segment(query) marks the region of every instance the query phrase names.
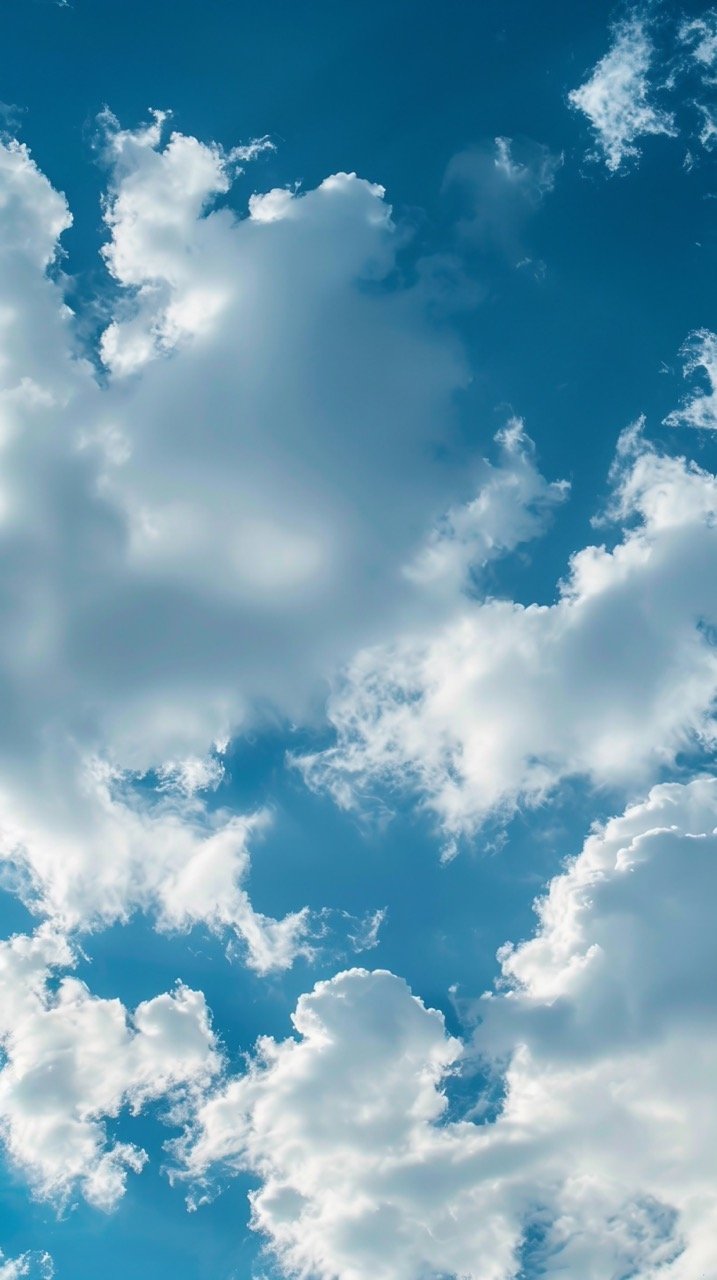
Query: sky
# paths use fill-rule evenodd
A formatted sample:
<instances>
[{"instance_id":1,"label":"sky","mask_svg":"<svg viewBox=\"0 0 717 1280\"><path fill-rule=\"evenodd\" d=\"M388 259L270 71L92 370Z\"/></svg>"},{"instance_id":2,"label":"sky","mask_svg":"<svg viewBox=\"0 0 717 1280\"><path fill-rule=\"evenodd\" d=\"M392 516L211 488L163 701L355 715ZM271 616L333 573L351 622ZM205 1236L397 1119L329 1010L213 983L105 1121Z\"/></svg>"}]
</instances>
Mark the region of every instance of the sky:
<instances>
[{"instance_id":1,"label":"sky","mask_svg":"<svg viewBox=\"0 0 717 1280\"><path fill-rule=\"evenodd\" d=\"M0 0L0 1234L0 1280L283 1280L707 1280L717 1274L717 1041L714 906L717 883L717 322L716 303L717 8L691 1L611 5L495 0L222 3L218 0Z\"/></svg>"}]
</instances>

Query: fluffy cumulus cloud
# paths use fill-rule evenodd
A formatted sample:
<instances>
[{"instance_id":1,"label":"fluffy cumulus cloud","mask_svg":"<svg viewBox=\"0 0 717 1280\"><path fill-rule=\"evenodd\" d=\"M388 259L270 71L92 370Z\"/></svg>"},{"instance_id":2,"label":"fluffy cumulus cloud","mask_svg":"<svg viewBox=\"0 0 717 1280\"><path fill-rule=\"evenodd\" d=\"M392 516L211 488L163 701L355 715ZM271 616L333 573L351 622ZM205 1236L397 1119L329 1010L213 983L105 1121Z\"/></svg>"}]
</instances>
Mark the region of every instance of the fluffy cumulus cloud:
<instances>
[{"instance_id":1,"label":"fluffy cumulus cloud","mask_svg":"<svg viewBox=\"0 0 717 1280\"><path fill-rule=\"evenodd\" d=\"M599 154L611 173L618 172L626 162L637 158L640 153L638 141L648 135L675 135L676 127L672 113L658 106L655 101L655 87L651 78L654 58L654 49L647 18L637 12L613 27L611 48L598 62L585 82L568 94L570 104L585 115L593 129Z\"/></svg>"},{"instance_id":2,"label":"fluffy cumulus cloud","mask_svg":"<svg viewBox=\"0 0 717 1280\"><path fill-rule=\"evenodd\" d=\"M238 215L226 203L233 180L268 146L265 139L231 151L175 133L158 112L144 129L122 130L110 116L103 118L103 154L109 167L104 258L114 283L99 350L101 373L81 354L57 267L58 238L71 222L67 205L19 143L0 145L0 681L4 716L0 734L0 841L19 893L63 928L95 927L143 908L167 928L199 923L236 932L254 968L285 967L305 944L307 921L301 910L279 922L253 911L247 897L248 841L265 819L226 815L211 795L221 776L221 744L269 701L285 716L308 715L324 672L362 635L368 639L413 588L399 570L409 548L455 488L458 464L434 461L438 445L450 445L454 395L468 377L457 342L430 318L429 284L388 285L402 241L381 188L352 174L336 174L304 194L284 188L252 196Z\"/></svg>"},{"instance_id":3,"label":"fluffy cumulus cloud","mask_svg":"<svg viewBox=\"0 0 717 1280\"><path fill-rule=\"evenodd\" d=\"M714 431L717 427L717 335L704 328L691 333L682 351L685 358L684 375L689 378L700 372L707 389L696 391L685 399L681 406L669 414L665 420L668 426L686 426Z\"/></svg>"},{"instance_id":4,"label":"fluffy cumulus cloud","mask_svg":"<svg viewBox=\"0 0 717 1280\"><path fill-rule=\"evenodd\" d=\"M686 138L688 145L683 166L689 171L698 161L699 147L711 152L717 138L717 124L712 93L717 59L717 10L711 8L698 18L667 12L667 7L646 5L635 9L612 27L612 42L609 52L597 63L587 81L567 95L569 103L586 116L595 134L596 148L589 157L603 160L610 173L623 172L640 157L644 138L650 135Z\"/></svg>"},{"instance_id":5,"label":"fluffy cumulus cloud","mask_svg":"<svg viewBox=\"0 0 717 1280\"><path fill-rule=\"evenodd\" d=\"M502 987L480 1003L484 1020L475 1044L494 1061L508 1054L505 1101L499 1122L520 1129L526 1121L537 1131L546 1175L535 1183L550 1186L550 1164L571 1170L566 1189L537 1257L555 1268L597 1277L631 1271L643 1277L657 1274L689 1280L714 1269L717 1216L714 1109L711 1100L717 1053L710 975L716 960L709 905L717 877L717 780L707 774L688 784L664 784L589 837L579 857L553 883L538 905L539 927L533 939L502 951Z\"/></svg>"},{"instance_id":6,"label":"fluffy cumulus cloud","mask_svg":"<svg viewBox=\"0 0 717 1280\"><path fill-rule=\"evenodd\" d=\"M80 1192L94 1206L110 1210L123 1193L128 1170L139 1172L146 1160L145 1152L130 1143L110 1140L106 1122L126 1106L136 1113L151 1100L168 1099L177 1106L187 1103L193 1091L205 1088L219 1061L203 995L180 985L173 991L143 1002L130 1016L118 1000L95 998L78 978L62 973L75 959L65 940L45 927L32 936L18 935L0 944L0 1041L3 1057L0 1073L0 1129L10 1161L26 1176L36 1193L61 1205Z\"/></svg>"},{"instance_id":7,"label":"fluffy cumulus cloud","mask_svg":"<svg viewBox=\"0 0 717 1280\"><path fill-rule=\"evenodd\" d=\"M664 456L645 440L639 425L623 434L612 474L613 491L605 521L610 530L611 544L589 545L573 556L555 603L527 605L470 592L457 593L422 626L400 635L393 643L365 649L353 661L328 707L338 737L331 748L300 762L312 785L328 786L340 803L351 805L379 786L413 790L438 818L449 844L472 831L489 815L509 815L518 804L538 804L566 777L580 775L595 785L633 789L649 781L683 749L710 746L714 740L713 710L717 679L713 630L717 617L713 572L716 554L717 478L684 458ZM452 529L446 550L431 548L433 560L454 557ZM491 484L485 502L492 508Z\"/></svg>"},{"instance_id":8,"label":"fluffy cumulus cloud","mask_svg":"<svg viewBox=\"0 0 717 1280\"><path fill-rule=\"evenodd\" d=\"M287 1273L330 1280L411 1280L418 1275L460 1276L465 1280L511 1280L531 1269L547 1277L573 1275L600 1280L626 1275L691 1280L714 1270L717 1229L717 1137L712 1100L717 1049L710 988L717 950L710 916L717 874L717 780L706 776L688 785L665 784L592 835L537 905L539 924L531 940L501 951L502 976L497 988L476 1003L482 1020L469 1047L447 1035L442 1015L425 1007L393 973L353 969L317 986L297 1003L294 1039L261 1041L246 1074L227 1081L204 1102L181 1147L185 1175L202 1185L215 1169L252 1171L261 1181L252 1198L253 1224L265 1237ZM471 1116L447 1119L446 1085L459 1064L477 1056L484 1071L502 1080L504 1095L497 1111L477 1097Z\"/></svg>"},{"instance_id":9,"label":"fluffy cumulus cloud","mask_svg":"<svg viewBox=\"0 0 717 1280\"><path fill-rule=\"evenodd\" d=\"M179 788L205 781L210 768L200 761L182 762L182 770L161 772L156 791L139 789L96 759L77 765L72 803L61 811L62 823L56 822L56 811L42 808L37 816L23 812L15 797L7 794L1 821L8 881L32 911L52 919L57 927L68 931L100 928L128 919L134 911L147 912L164 932L183 932L200 923L217 933L234 935L247 965L261 973L289 967L299 952L308 952L312 924L303 908L277 921L255 910L243 884L250 870L250 843L257 840L272 820L265 810L244 817L221 808L209 811L193 789L188 795Z\"/></svg>"},{"instance_id":10,"label":"fluffy cumulus cloud","mask_svg":"<svg viewBox=\"0 0 717 1280\"><path fill-rule=\"evenodd\" d=\"M392 973L350 969L300 997L289 1039L262 1039L242 1075L225 1074L203 996L181 984L133 1009L92 994L73 972L78 935L145 911L162 930L204 927L236 937L254 970L284 969L311 946L312 918L300 907L279 921L259 912L247 894L251 852L270 819L266 812L232 813L221 803L225 743L266 707L305 723L315 715L321 681L340 664L346 669L329 702L335 745L301 763L307 778L347 806L385 786L414 792L439 821L449 850L488 817L540 802L569 776L636 794L681 753L715 745L717 479L702 467L652 448L637 425L620 439L602 543L575 553L553 602L525 605L489 594L502 558L541 535L567 495L568 484L543 478L521 422L512 419L497 437L498 461L467 467L454 428L455 396L469 381L462 350L438 312L430 264L403 278L404 236L379 185L343 172L304 192L291 186L234 197L269 142L228 150L175 132L158 112L136 131L104 116L106 323L91 361L64 298L58 241L71 222L67 204L17 142L0 142L0 844L4 880L39 917L37 931L0 942L0 1132L10 1159L39 1197L113 1207L146 1154L114 1134L117 1115L159 1104L184 1133L175 1154L198 1203L219 1170L253 1174L252 1218L287 1272L330 1280L408 1280L434 1275L507 1280L533 1270L607 1280L630 1274L688 1280L713 1270L717 1212L711 1089L717 1062L708 978L714 967L716 780L662 786L592 836L539 902L535 937L500 952L501 980L479 1001L476 1034L465 1044ZM649 30L637 17L617 26L612 49L570 100L590 117L609 169L618 170L646 133L673 133L672 119L651 100ZM486 195L463 229L477 239L518 238L524 214L552 187L560 161L542 148L517 149L501 138L492 152L454 160L447 185ZM452 1075L470 1065L490 1084L461 1119L447 1106ZM688 398L669 423L714 426L714 390ZM688 372L714 376L714 335L700 330L688 348ZM375 947L387 912L377 909L347 936L357 952ZM0 1262L0 1280L48 1272L49 1260L29 1254ZM682 42L707 67L709 31L693 28Z\"/></svg>"},{"instance_id":11,"label":"fluffy cumulus cloud","mask_svg":"<svg viewBox=\"0 0 717 1280\"><path fill-rule=\"evenodd\" d=\"M457 1275L495 1280L509 1272L516 1226L486 1186L484 1196L476 1181L476 1166L486 1145L478 1128L469 1124L440 1125L446 1102L439 1085L460 1054L461 1043L447 1036L442 1016L413 997L403 980L386 971L353 970L340 974L301 997L293 1018L298 1038L281 1042L261 1041L256 1062L247 1075L230 1081L201 1107L195 1128L183 1146L187 1175L199 1181L214 1165L255 1171L263 1182L252 1198L254 1227L267 1234L287 1273L345 1280L412 1280L417 1275Z\"/></svg>"}]
</instances>

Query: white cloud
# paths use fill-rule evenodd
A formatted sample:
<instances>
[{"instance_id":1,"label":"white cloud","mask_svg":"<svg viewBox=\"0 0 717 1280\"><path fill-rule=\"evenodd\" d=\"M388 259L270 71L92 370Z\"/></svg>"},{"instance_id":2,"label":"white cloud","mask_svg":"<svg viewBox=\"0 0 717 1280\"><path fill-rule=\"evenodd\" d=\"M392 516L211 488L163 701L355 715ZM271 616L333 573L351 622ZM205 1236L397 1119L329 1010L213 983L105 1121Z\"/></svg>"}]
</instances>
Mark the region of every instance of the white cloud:
<instances>
[{"instance_id":1,"label":"white cloud","mask_svg":"<svg viewBox=\"0 0 717 1280\"><path fill-rule=\"evenodd\" d=\"M717 10L709 9L703 17L692 19L685 19L681 22L678 33L679 38L687 47L691 56L703 73L709 72L717 62Z\"/></svg>"},{"instance_id":2,"label":"white cloud","mask_svg":"<svg viewBox=\"0 0 717 1280\"><path fill-rule=\"evenodd\" d=\"M26 1277L30 1280L52 1280L54 1273L52 1260L48 1253L28 1252L15 1258L7 1258L0 1250L0 1280L21 1280Z\"/></svg>"},{"instance_id":3,"label":"white cloud","mask_svg":"<svg viewBox=\"0 0 717 1280\"><path fill-rule=\"evenodd\" d=\"M431 533L427 541L405 571L408 579L433 593L453 597L493 561L543 533L553 511L569 494L569 485L566 481L547 482L536 468L533 443L526 434L522 420L514 418L494 437L500 452L500 464L494 467L485 462L485 473L476 496L466 504L450 509Z\"/></svg>"},{"instance_id":4,"label":"white cloud","mask_svg":"<svg viewBox=\"0 0 717 1280\"><path fill-rule=\"evenodd\" d=\"M46 274L71 214L22 146L0 145L0 600L0 844L31 900L63 927L94 927L147 909L167 928L202 923L238 931L255 968L284 967L305 944L306 918L300 913L275 922L253 911L246 895L247 839L261 822L215 810L205 791L218 783L220 764L211 747L249 723L267 703L293 719L313 716L325 673L411 598L413 589L399 572L418 536L461 484L457 461L435 462L436 447L450 437L455 392L468 378L458 342L430 319L426 281L390 289L385 282L403 242L381 188L350 174L336 174L305 194L285 190L252 199L247 217L215 205L266 140L229 152L175 132L164 146L165 120L158 112L146 128L128 132L106 117L105 155L111 166L106 215L109 237L105 257L117 285L102 343L104 381L79 354L74 319L63 301L61 279Z\"/></svg>"},{"instance_id":5,"label":"white cloud","mask_svg":"<svg viewBox=\"0 0 717 1280\"><path fill-rule=\"evenodd\" d=\"M519 424L502 433L502 464L488 471L477 498L458 504L455 467L431 459L450 434L452 398L468 377L459 347L428 315L426 285L387 287L401 241L381 187L342 173L304 194L284 188L252 198L246 218L212 205L247 158L174 134L165 148L160 119L132 134L112 126L107 260L122 295L104 334L105 382L77 355L72 318L47 270L70 213L21 146L0 147L0 395L2 606L0 617L0 824L3 852L21 895L55 926L2 944L0 1112L7 1149L40 1195L112 1205L145 1155L109 1134L119 1109L201 1090L219 1063L202 995L181 986L129 1012L59 972L73 961L60 930L90 929L147 910L162 928L235 930L256 970L285 967L306 944L307 916L266 919L246 896L250 844L267 815L228 815L206 795L221 783L221 743L269 696L285 714L309 716L318 679L358 643L366 644L333 708L340 744L312 767L340 795L375 779L416 785L454 839L490 812L541 799L566 774L633 787L697 740L710 742L717 667L712 644L716 480L627 436L616 473L613 516L628 525L615 548L588 547L575 557L557 603L539 607L477 598L482 569L539 533L566 490L541 478ZM464 1050L396 977L352 970L302 998L295 1018L299 1041L265 1042L251 1071L207 1097L184 1149L190 1173L200 1179L219 1161L250 1168L261 1178L253 1212L286 1264L353 1279L406 1280L434 1271L499 1280L512 1273L525 1223L544 1221L546 1245L588 1280L668 1261L681 1235L698 1261L711 1203L702 1183L716 1135L687 1128L683 1096L704 1097L715 1054L701 1037L700 1008L658 1013L653 989L669 980L653 940L666 932L667 894L653 892L644 929L625 894L634 881L659 882L640 862L632 876L605 875L631 924L627 936L610 925L607 889L588 919L574 868L555 884L551 899L567 899L559 928L546 907L535 943L503 955L505 981L523 985L488 1002L476 1049L509 1063L507 1103L498 1123L445 1122L441 1082ZM637 816L646 822L676 794L675 836L640 844L682 859L708 843L709 798L662 789ZM641 969L630 1007L619 1004L638 933L658 979ZM640 1123L672 1141L670 1104L684 1142L666 1172ZM696 962L708 973L701 927L677 979L699 995ZM695 860L683 891L709 903L707 870ZM600 1047L582 1031L578 1005L608 1027ZM637 1133L637 1155L620 1162L612 1147L624 1132ZM354 942L370 947L383 917L376 912ZM400 613L407 631L394 647L370 643L396 631ZM593 1113L605 1130L588 1167ZM449 513L416 556L423 532L441 510ZM506 153L504 181L523 180ZM677 920L696 918L687 898Z\"/></svg>"},{"instance_id":6,"label":"white cloud","mask_svg":"<svg viewBox=\"0 0 717 1280\"><path fill-rule=\"evenodd\" d=\"M614 546L588 546L573 556L555 603L522 605L506 599L470 599L455 593L430 615L435 596L428 590L425 624L399 634L393 643L365 649L354 659L328 706L337 737L334 747L300 762L310 783L329 788L341 804L353 805L378 785L413 790L440 821L449 849L460 836L471 834L488 815L509 815L518 804L539 804L567 776L583 776L594 785L630 791L650 781L684 749L714 742L713 704L717 687L717 657L711 636L717 617L715 586L717 479L696 465L657 453L635 428L623 435L615 465L609 519L622 532Z\"/></svg>"},{"instance_id":7,"label":"white cloud","mask_svg":"<svg viewBox=\"0 0 717 1280\"><path fill-rule=\"evenodd\" d=\"M6 863L20 874L16 891L33 911L48 916L63 930L96 929L127 918L136 910L152 915L160 929L180 932L201 923L218 933L229 931L237 935L246 964L261 973L289 967L298 953L307 953L311 923L304 909L277 921L254 910L244 885L250 871L250 842L259 838L271 820L266 810L240 817L221 808L210 812L193 792L182 794L187 783L207 785L195 762L183 762L178 794L167 787L168 768L161 776L157 793L132 787L96 760L75 777L80 803L76 811L59 813L41 809L35 818L23 816L12 794L3 796L2 845Z\"/></svg>"},{"instance_id":8,"label":"white cloud","mask_svg":"<svg viewBox=\"0 0 717 1280\"><path fill-rule=\"evenodd\" d=\"M717 779L706 775L687 785L665 784L589 837L579 857L554 881L538 907L540 925L533 940L502 952L503 990L481 1003L485 1020L477 1035L477 1046L490 1055L511 1053L507 1096L499 1124L520 1125L526 1120L547 1136L551 1159L558 1151L582 1195L623 1187L633 1204L648 1207L654 1241L636 1213L629 1261L638 1275L658 1274L688 1280L711 1271L715 1260L717 1130L711 1096L717 1056L710 977L715 961L715 936L709 908L717 875ZM555 1264L585 1276L612 1274L601 1265L601 1237L577 1218L557 1221L552 1233L560 1250Z\"/></svg>"},{"instance_id":9,"label":"white cloud","mask_svg":"<svg viewBox=\"0 0 717 1280\"><path fill-rule=\"evenodd\" d=\"M708 390L696 393L684 400L681 407L671 412L665 419L665 423L670 426L685 426L714 431L717 427L717 335L704 328L692 333L685 344L682 353L686 357L683 372L685 377L690 377L701 370L708 385Z\"/></svg>"},{"instance_id":10,"label":"white cloud","mask_svg":"<svg viewBox=\"0 0 717 1280\"><path fill-rule=\"evenodd\" d=\"M348 933L348 939L357 954L375 948L378 944L380 931L385 922L387 914L387 908L380 908L369 913L362 919L358 921L358 926L354 933Z\"/></svg>"},{"instance_id":11,"label":"white cloud","mask_svg":"<svg viewBox=\"0 0 717 1280\"><path fill-rule=\"evenodd\" d=\"M280 1042L261 1040L256 1063L247 1075L231 1081L201 1108L196 1132L184 1148L189 1175L200 1178L216 1162L257 1172L263 1185L252 1197L253 1225L268 1235L286 1273L361 1280L413 1280L416 1275L443 1274L497 1280L509 1271L515 1224L497 1210L495 1193L476 1194L474 1164L485 1144L474 1126L437 1126L446 1103L438 1086L460 1053L460 1043L446 1035L442 1016L412 997L404 982L388 972L355 969L341 974L300 999L293 1019L299 1039Z\"/></svg>"},{"instance_id":12,"label":"white cloud","mask_svg":"<svg viewBox=\"0 0 717 1280\"><path fill-rule=\"evenodd\" d=\"M246 1074L227 1081L205 1101L179 1150L187 1177L201 1184L217 1170L250 1170L261 1182L252 1199L253 1227L264 1234L286 1274L352 1280L412 1280L417 1275L461 1276L461 1280L508 1280L529 1267L554 1280L569 1273L593 1280L634 1274L642 1279L691 1280L714 1270L717 1215L717 1139L712 1091L717 1060L712 986L717 944L711 914L717 875L717 779L705 776L686 786L667 784L590 836L578 858L555 878L540 905L537 934L522 946L502 950L502 983L477 1004L483 1017L469 1054L478 1053L483 1067L504 1077L505 1094L497 1115L474 1106L479 1119L446 1120L445 1083L466 1050L446 1033L441 1014L425 1008L400 979L384 971L350 970L302 995L294 1016L296 1039L261 1041Z\"/></svg>"},{"instance_id":13,"label":"white cloud","mask_svg":"<svg viewBox=\"0 0 717 1280\"><path fill-rule=\"evenodd\" d=\"M598 149L609 171L615 174L629 160L637 159L640 155L639 140L649 135L675 136L677 132L673 115L654 104L654 87L650 78L653 61L653 46L646 19L637 13L614 26L612 47L595 66L588 80L567 95L571 105L586 115L595 133Z\"/></svg>"},{"instance_id":14,"label":"white cloud","mask_svg":"<svg viewBox=\"0 0 717 1280\"><path fill-rule=\"evenodd\" d=\"M203 995L179 984L174 991L143 1002L130 1016L118 1000L96 998L77 978L57 975L75 961L65 940L44 927L33 936L18 935L0 944L0 1044L4 1056L0 1074L0 1128L10 1160L26 1175L36 1194L62 1205L79 1192L97 1208L111 1209L124 1192L127 1171L140 1172L147 1154L135 1145L109 1139L106 1122L126 1106L136 1113L150 1101L160 1099L187 1104L192 1091L204 1090L220 1063Z\"/></svg>"}]
</instances>

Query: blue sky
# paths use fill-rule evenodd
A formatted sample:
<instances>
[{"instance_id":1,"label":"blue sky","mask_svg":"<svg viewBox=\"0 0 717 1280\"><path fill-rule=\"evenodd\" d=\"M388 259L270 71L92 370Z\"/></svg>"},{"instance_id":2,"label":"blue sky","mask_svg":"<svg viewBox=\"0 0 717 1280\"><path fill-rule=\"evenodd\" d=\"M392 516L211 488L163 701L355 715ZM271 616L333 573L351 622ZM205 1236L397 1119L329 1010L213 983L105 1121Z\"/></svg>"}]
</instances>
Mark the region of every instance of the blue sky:
<instances>
[{"instance_id":1,"label":"blue sky","mask_svg":"<svg viewBox=\"0 0 717 1280\"><path fill-rule=\"evenodd\" d=\"M185 1280L537 1280L698 1279L717 1270L714 960L715 827L717 320L714 313L717 9L692 3L608 7L554 2L269 4L0 0L0 634L0 1280L138 1275Z\"/></svg>"}]
</instances>

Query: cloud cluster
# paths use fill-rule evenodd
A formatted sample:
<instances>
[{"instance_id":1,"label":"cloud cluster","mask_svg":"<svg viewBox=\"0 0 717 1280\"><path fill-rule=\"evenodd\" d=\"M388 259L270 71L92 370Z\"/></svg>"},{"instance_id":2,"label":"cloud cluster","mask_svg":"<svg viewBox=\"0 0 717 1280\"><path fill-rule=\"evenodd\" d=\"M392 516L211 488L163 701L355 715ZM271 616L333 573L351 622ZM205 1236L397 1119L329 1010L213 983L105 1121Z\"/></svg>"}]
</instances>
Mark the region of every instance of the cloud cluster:
<instances>
[{"instance_id":1,"label":"cloud cluster","mask_svg":"<svg viewBox=\"0 0 717 1280\"><path fill-rule=\"evenodd\" d=\"M103 153L109 168L104 257L116 285L100 345L101 377L81 354L58 268L58 238L71 222L67 206L19 143L0 143L0 695L0 848L24 900L64 928L92 928L146 909L166 928L201 924L237 932L249 962L259 970L285 967L305 945L306 917L301 911L277 922L254 913L246 895L248 840L265 819L227 815L211 799L222 769L217 747L269 702L282 716L312 716L325 672L348 656L357 636L370 639L413 590L399 570L420 532L455 492L457 464L434 460L450 439L454 395L468 377L461 350L446 328L431 321L427 283L389 284L403 240L380 187L349 174L335 174L304 195L286 188L252 196L242 217L226 203L233 179L268 146L265 139L231 151L178 134L158 112L144 129L122 130L110 115L103 120Z\"/></svg>"},{"instance_id":2,"label":"cloud cluster","mask_svg":"<svg viewBox=\"0 0 717 1280\"><path fill-rule=\"evenodd\" d=\"M47 1253L28 1252L15 1258L6 1258L4 1254L0 1251L0 1280L22 1280L27 1277L31 1280L52 1280L54 1270L51 1258Z\"/></svg>"},{"instance_id":3,"label":"cloud cluster","mask_svg":"<svg viewBox=\"0 0 717 1280\"><path fill-rule=\"evenodd\" d=\"M324 1280L408 1280L427 1275L506 1280L526 1271L689 1280L710 1269L717 1217L711 1088L717 1063L708 978L714 967L716 779L661 786L591 837L540 902L535 937L502 950L497 988L477 1003L481 1024L466 1045L392 973L349 969L299 999L289 1040L262 1039L244 1074L216 1079L222 1065L203 995L181 985L128 1011L72 977L74 935L146 912L160 929L234 932L254 970L285 969L310 944L311 918L300 909L277 921L256 911L247 894L251 847L269 820L267 813L230 814L221 804L224 744L268 702L284 716L311 718L320 679L358 650L329 703L336 744L301 762L306 778L347 806L381 786L408 789L438 818L449 850L488 817L540 802L570 776L633 793L690 750L715 745L717 478L684 458L661 455L635 426L621 437L605 524L608 540L575 553L553 602L524 605L487 594L493 563L540 535L568 493L566 482L545 480L519 420L498 434L499 463L484 466L478 492L459 473L452 435L454 397L469 379L461 347L432 311L430 270L401 279L402 236L380 186L343 172L305 193L285 187L249 196L244 214L232 208L232 184L269 144L264 138L231 152L173 131L159 112L146 127L127 131L106 115L103 148L109 168L104 258L113 283L96 365L82 355L62 287L57 241L71 221L67 205L18 143L0 143L0 857L10 885L45 923L0 945L0 1129L10 1157L39 1195L63 1204L78 1194L108 1210L147 1157L111 1134L117 1114L163 1100L187 1131L175 1148L198 1201L217 1168L254 1174L253 1220L287 1271ZM631 18L616 27L613 47L570 101L590 118L611 172L636 155L642 135L675 132L672 116L654 104L647 20ZM542 148L519 153L501 138L494 153L454 161L448 184L491 192L465 234L508 241L555 180L559 160ZM699 330L688 349L688 373L704 369L712 386L668 417L669 424L714 427L715 335ZM450 1077L469 1061L491 1079L469 1116L448 1118ZM681 38L699 66L712 67L711 28L693 23ZM349 938L357 951L374 947L386 912L374 911ZM50 1265L28 1255L0 1263L0 1280ZM497 1114L488 1103L497 1080L505 1094Z\"/></svg>"},{"instance_id":4,"label":"cloud cluster","mask_svg":"<svg viewBox=\"0 0 717 1280\"><path fill-rule=\"evenodd\" d=\"M586 81L567 95L569 104L588 118L597 146L588 158L603 160L610 173L623 172L641 156L642 141L649 136L684 137L689 143L683 166L689 171L696 162L699 147L711 152L717 138L717 120L712 96L717 62L717 10L709 9L698 19L668 12L664 6L638 6L611 27L612 42L609 51L597 63Z\"/></svg>"},{"instance_id":5,"label":"cloud cluster","mask_svg":"<svg viewBox=\"0 0 717 1280\"><path fill-rule=\"evenodd\" d=\"M606 520L614 545L590 545L573 555L555 603L523 605L511 600L453 593L452 606L435 610L423 626L399 635L393 643L365 649L353 661L328 705L337 740L331 748L300 762L311 784L329 789L342 805L355 803L378 786L412 790L439 819L449 847L491 815L510 815L518 804L539 804L565 777L584 776L592 785L636 791L685 749L709 746L714 740L713 706L717 687L717 659L713 642L717 603L711 566L716 562L717 479L685 458L663 456L645 440L639 425L623 434L612 474L613 489ZM431 551L434 562L453 556L455 536L449 528L446 552Z\"/></svg>"},{"instance_id":6,"label":"cloud cluster","mask_svg":"<svg viewBox=\"0 0 717 1280\"><path fill-rule=\"evenodd\" d=\"M554 881L539 904L537 933L521 946L502 949L502 981L477 1004L482 1021L469 1048L447 1035L442 1016L416 999L402 980L385 971L349 970L300 998L294 1017L296 1038L261 1041L246 1074L227 1081L205 1101L179 1150L186 1175L200 1184L217 1169L252 1171L261 1181L252 1198L253 1221L287 1273L350 1280L412 1280L417 1275L461 1276L465 1280L506 1280L533 1270L549 1278L572 1274L595 1280L625 1275L690 1280L713 1270L717 1201L717 1136L712 1098L717 1055L710 978L717 956L710 915L717 875L717 780L705 776L688 785L664 785L589 837L581 853ZM503 1081L504 1097L497 1114L481 1112L479 1095L471 1118L446 1119L446 1085L461 1059L474 1057Z\"/></svg>"},{"instance_id":7,"label":"cloud cluster","mask_svg":"<svg viewBox=\"0 0 717 1280\"><path fill-rule=\"evenodd\" d=\"M451 508L442 516L404 571L408 579L431 596L430 613L435 620L437 600L441 595L450 605L461 592L474 584L477 588L488 565L544 533L556 508L568 497L570 486L565 480L547 482L536 466L534 446L521 419L513 418L495 436L499 457L497 466L484 459L483 472L476 494L465 504Z\"/></svg>"},{"instance_id":8,"label":"cloud cluster","mask_svg":"<svg viewBox=\"0 0 717 1280\"><path fill-rule=\"evenodd\" d=\"M676 136L676 127L673 114L655 104L650 74L653 65L654 49L647 18L636 13L613 26L611 48L597 63L588 79L568 94L569 104L586 115L594 131L598 149L609 171L618 172L626 162L639 156L638 140L649 135Z\"/></svg>"},{"instance_id":9,"label":"cloud cluster","mask_svg":"<svg viewBox=\"0 0 717 1280\"><path fill-rule=\"evenodd\" d=\"M27 1177L36 1194L62 1205L78 1191L97 1208L111 1209L123 1193L128 1170L138 1172L146 1161L146 1153L130 1143L109 1140L106 1123L126 1106L136 1113L153 1100L162 1099L178 1105L205 1088L220 1062L203 995L184 986L141 1003L130 1016L119 1001L94 997L80 980L62 973L75 959L65 940L45 927L32 936L18 935L0 944L0 1045L3 1057L0 1073L0 1129L9 1158ZM22 1261L5 1265L21 1268L7 1276L24 1275Z\"/></svg>"},{"instance_id":10,"label":"cloud cluster","mask_svg":"<svg viewBox=\"0 0 717 1280\"><path fill-rule=\"evenodd\" d=\"M547 1142L543 1158L563 1161L571 1176L573 1208L551 1224L542 1250L553 1267L597 1278L629 1268L641 1276L663 1275L686 1280L714 1269L717 1214L715 1151L717 1132L711 1096L717 1053L710 974L716 961L709 906L717 875L717 780L707 774L688 784L664 784L590 836L578 858L554 881L537 907L540 925L533 939L501 952L503 982L498 992L480 1002L484 1020L476 1036L476 1047L494 1060L509 1054L505 1103L498 1123L521 1127L526 1118ZM593 1210L603 1202L609 1212L605 1221Z\"/></svg>"}]
</instances>

